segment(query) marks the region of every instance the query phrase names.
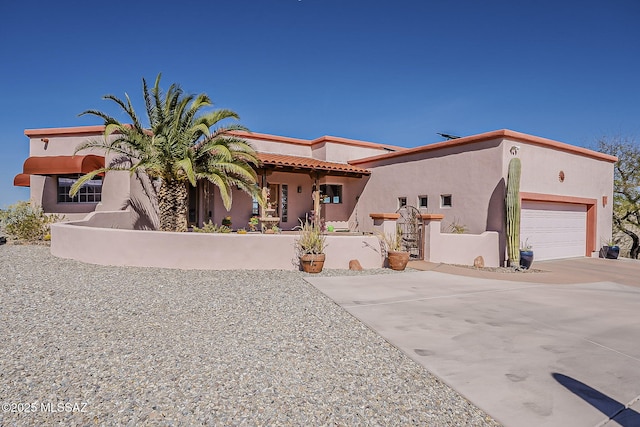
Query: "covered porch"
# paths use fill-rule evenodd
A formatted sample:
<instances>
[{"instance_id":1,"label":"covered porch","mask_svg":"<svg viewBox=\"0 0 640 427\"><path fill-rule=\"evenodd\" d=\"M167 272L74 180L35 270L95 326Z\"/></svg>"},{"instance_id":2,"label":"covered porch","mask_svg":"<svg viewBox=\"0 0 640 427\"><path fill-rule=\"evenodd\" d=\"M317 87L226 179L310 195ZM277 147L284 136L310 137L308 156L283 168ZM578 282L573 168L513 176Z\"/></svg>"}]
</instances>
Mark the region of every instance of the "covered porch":
<instances>
[{"instance_id":1,"label":"covered porch","mask_svg":"<svg viewBox=\"0 0 640 427\"><path fill-rule=\"evenodd\" d=\"M343 163L330 162L304 157L267 153L258 153L261 164L256 170L259 185L268 202L267 208L273 211L269 213L279 219L278 226L281 230L291 230L299 224L299 220L309 218L312 214L337 229L356 229L358 224L349 224L349 218L366 183L370 174L370 170ZM189 202L189 224L199 226L211 220L214 224L221 224L224 218L231 217L232 230L247 229L252 216L263 217L267 214L257 201L240 190L234 189L232 208L228 211L224 208L218 188L207 182L199 182L197 187L190 187Z\"/></svg>"}]
</instances>

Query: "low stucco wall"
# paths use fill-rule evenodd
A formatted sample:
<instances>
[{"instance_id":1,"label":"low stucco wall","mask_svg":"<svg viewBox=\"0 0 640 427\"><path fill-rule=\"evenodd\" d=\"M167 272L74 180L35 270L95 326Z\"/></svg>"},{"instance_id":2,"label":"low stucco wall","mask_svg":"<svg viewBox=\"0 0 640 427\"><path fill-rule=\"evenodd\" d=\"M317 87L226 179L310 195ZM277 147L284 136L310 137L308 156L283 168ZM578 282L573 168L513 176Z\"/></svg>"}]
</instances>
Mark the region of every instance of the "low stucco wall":
<instances>
[{"instance_id":1,"label":"low stucco wall","mask_svg":"<svg viewBox=\"0 0 640 427\"><path fill-rule=\"evenodd\" d=\"M423 255L425 261L467 265L474 265L474 261L478 256L482 256L485 267L500 267L500 249L499 244L500 236L498 232L490 231L479 234L454 234L441 232L441 222L445 215L441 214L422 214L423 228ZM396 229L396 222L401 215L395 213L374 213L370 215L377 233L384 235L395 235Z\"/></svg>"},{"instance_id":2,"label":"low stucco wall","mask_svg":"<svg viewBox=\"0 0 640 427\"><path fill-rule=\"evenodd\" d=\"M74 225L116 229L133 229L134 215L129 210L120 210L116 211L96 211L86 215L82 220L70 222Z\"/></svg>"},{"instance_id":3,"label":"low stucco wall","mask_svg":"<svg viewBox=\"0 0 640 427\"><path fill-rule=\"evenodd\" d=\"M484 265L488 267L497 267L500 265L499 246L499 233L495 232L485 232L477 235L467 234L447 234L443 233L432 236L431 241L426 243L431 245L430 256L429 261L453 264L473 265L476 257L482 256L484 260Z\"/></svg>"},{"instance_id":4,"label":"low stucco wall","mask_svg":"<svg viewBox=\"0 0 640 427\"><path fill-rule=\"evenodd\" d=\"M299 270L294 245L297 235L281 234L276 235L262 234L238 234L176 233L153 231L130 230L89 226L90 222L113 226L114 215L101 216L97 214L83 221L53 224L51 228L51 252L54 256L102 265L152 267L183 269L228 270L234 269ZM327 241L325 269L347 269L350 259L358 259L364 269L382 267L379 240L374 236L355 236L327 235ZM121 218L126 219L124 213Z\"/></svg>"}]
</instances>

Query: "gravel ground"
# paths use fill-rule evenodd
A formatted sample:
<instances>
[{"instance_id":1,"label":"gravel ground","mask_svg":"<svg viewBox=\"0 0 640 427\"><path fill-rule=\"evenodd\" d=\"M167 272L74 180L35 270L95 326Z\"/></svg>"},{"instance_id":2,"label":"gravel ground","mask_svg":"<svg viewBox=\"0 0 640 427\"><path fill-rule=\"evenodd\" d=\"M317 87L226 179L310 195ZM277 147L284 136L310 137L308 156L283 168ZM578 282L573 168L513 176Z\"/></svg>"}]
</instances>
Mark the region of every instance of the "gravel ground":
<instances>
[{"instance_id":1,"label":"gravel ground","mask_svg":"<svg viewBox=\"0 0 640 427\"><path fill-rule=\"evenodd\" d=\"M241 425L346 426L369 425L394 426L497 426L496 422L304 281L305 273L281 271L192 271L94 266L52 257L47 246L0 246L0 318L3 331L0 337L0 425ZM372 274L368 272L331 271L322 274ZM399 274L378 269L372 273Z\"/></svg>"}]
</instances>

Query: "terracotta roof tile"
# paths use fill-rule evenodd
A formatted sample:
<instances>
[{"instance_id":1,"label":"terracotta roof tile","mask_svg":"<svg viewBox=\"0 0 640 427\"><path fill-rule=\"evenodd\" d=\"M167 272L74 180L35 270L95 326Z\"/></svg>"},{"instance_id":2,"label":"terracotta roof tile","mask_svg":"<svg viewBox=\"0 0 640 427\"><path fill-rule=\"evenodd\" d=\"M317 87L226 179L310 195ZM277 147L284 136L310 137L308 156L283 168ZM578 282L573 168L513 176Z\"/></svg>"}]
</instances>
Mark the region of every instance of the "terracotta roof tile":
<instances>
[{"instance_id":1,"label":"terracotta roof tile","mask_svg":"<svg viewBox=\"0 0 640 427\"><path fill-rule=\"evenodd\" d=\"M258 153L258 156L263 165L269 166L282 167L293 169L311 170L361 175L370 175L370 170L354 166L349 164L325 161L311 158L279 154L265 153Z\"/></svg>"}]
</instances>

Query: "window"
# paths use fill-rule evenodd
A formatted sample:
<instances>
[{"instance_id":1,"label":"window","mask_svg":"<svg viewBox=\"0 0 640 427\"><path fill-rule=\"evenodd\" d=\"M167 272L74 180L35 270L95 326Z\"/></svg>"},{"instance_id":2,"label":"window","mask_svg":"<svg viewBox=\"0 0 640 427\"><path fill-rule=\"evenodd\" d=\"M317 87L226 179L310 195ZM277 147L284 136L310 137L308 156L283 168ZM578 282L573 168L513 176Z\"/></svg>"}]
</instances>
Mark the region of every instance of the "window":
<instances>
[{"instance_id":1,"label":"window","mask_svg":"<svg viewBox=\"0 0 640 427\"><path fill-rule=\"evenodd\" d=\"M406 206L407 206L407 198L405 197L399 197L398 200L398 208L402 208Z\"/></svg>"},{"instance_id":2,"label":"window","mask_svg":"<svg viewBox=\"0 0 640 427\"><path fill-rule=\"evenodd\" d=\"M334 185L324 184L320 186L320 191L323 199L323 203L328 204L338 204L342 203L342 185Z\"/></svg>"},{"instance_id":3,"label":"window","mask_svg":"<svg viewBox=\"0 0 640 427\"><path fill-rule=\"evenodd\" d=\"M418 204L419 208L425 208L425 210L428 206L428 197L425 195L420 195L422 196L418 196Z\"/></svg>"},{"instance_id":4,"label":"window","mask_svg":"<svg viewBox=\"0 0 640 427\"><path fill-rule=\"evenodd\" d=\"M287 222L288 220L288 185L282 183L281 188L282 193L281 196L281 222Z\"/></svg>"},{"instance_id":5,"label":"window","mask_svg":"<svg viewBox=\"0 0 640 427\"><path fill-rule=\"evenodd\" d=\"M73 175L71 176L59 176L57 179L57 203L97 203L101 201L102 177L96 177L84 184L73 198L68 195L72 185L76 182L80 175Z\"/></svg>"},{"instance_id":6,"label":"window","mask_svg":"<svg viewBox=\"0 0 640 427\"><path fill-rule=\"evenodd\" d=\"M252 209L251 214L256 216L259 215L259 203L257 198L253 197L252 200Z\"/></svg>"},{"instance_id":7,"label":"window","mask_svg":"<svg viewBox=\"0 0 640 427\"><path fill-rule=\"evenodd\" d=\"M441 207L451 207L452 205L452 195L441 195Z\"/></svg>"}]
</instances>

